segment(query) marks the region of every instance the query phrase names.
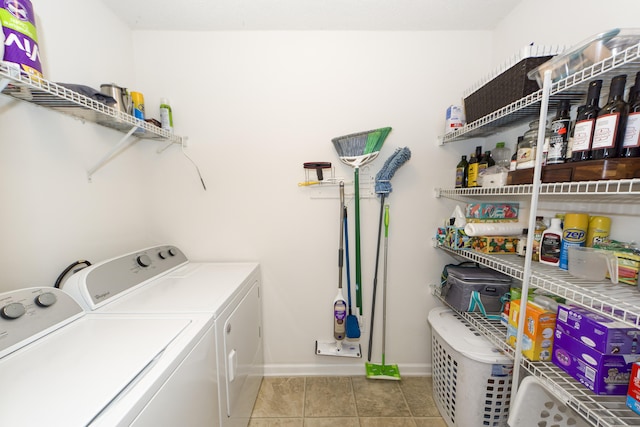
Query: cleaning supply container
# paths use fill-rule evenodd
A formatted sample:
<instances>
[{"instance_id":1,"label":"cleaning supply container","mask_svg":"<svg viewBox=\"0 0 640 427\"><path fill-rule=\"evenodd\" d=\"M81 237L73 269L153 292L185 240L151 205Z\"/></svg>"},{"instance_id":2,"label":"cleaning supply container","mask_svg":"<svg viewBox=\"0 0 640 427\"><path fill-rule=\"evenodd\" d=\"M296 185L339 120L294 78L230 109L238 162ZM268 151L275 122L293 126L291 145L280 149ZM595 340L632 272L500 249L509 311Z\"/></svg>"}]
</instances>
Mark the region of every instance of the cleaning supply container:
<instances>
[{"instance_id":1,"label":"cleaning supply container","mask_svg":"<svg viewBox=\"0 0 640 427\"><path fill-rule=\"evenodd\" d=\"M449 427L485 426L506 427L510 406L513 360L504 354L451 309L440 307L430 310L428 320L432 328L432 361L433 395L437 408Z\"/></svg>"}]
</instances>

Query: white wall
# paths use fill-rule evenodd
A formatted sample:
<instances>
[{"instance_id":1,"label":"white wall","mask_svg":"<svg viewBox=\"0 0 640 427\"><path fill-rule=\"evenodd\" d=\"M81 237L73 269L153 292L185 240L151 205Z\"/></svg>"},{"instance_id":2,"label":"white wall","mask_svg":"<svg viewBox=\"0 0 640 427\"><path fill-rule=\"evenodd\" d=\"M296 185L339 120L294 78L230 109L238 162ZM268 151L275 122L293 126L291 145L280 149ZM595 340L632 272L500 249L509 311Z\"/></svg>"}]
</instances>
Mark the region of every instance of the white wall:
<instances>
[{"instance_id":1,"label":"white wall","mask_svg":"<svg viewBox=\"0 0 640 427\"><path fill-rule=\"evenodd\" d=\"M189 152L200 166L209 190L203 192L192 167L176 147L152 162L156 169L147 188L155 193L154 219L159 239L177 243L192 259L229 260L253 259L262 262L264 281L264 313L267 363L269 373L363 372L363 361L315 356L314 341L332 338L332 303L337 289L338 209L338 187L324 189L331 198L313 199L318 189L297 187L304 178L303 161L330 161L347 183L347 192L352 194L353 169L340 163L330 138L383 126L393 127L378 159L368 170L374 175L397 146L409 146L414 155L393 179L389 259L388 358L411 371L425 372L429 369L430 351L426 318L429 308L435 305L428 286L438 281L445 256L430 247L435 225L451 211L431 195L435 186L449 186L453 180L452 168L459 160L458 154L436 144L436 137L443 132L445 106L459 101L459 90L478 78L480 70L487 69L490 33L344 32L221 32L210 33L136 32L134 38L138 83L146 93L170 97L177 131L189 136ZM368 321L374 266L379 200L366 198L361 203L364 306ZM352 257L354 253L353 199L349 197ZM465 55L451 55L451 46L465 45ZM380 361L379 323L373 360Z\"/></svg>"},{"instance_id":2,"label":"white wall","mask_svg":"<svg viewBox=\"0 0 640 427\"><path fill-rule=\"evenodd\" d=\"M122 137L120 133L76 120L38 107L0 96L0 111L2 123L0 127L0 189L2 209L0 213L0 235L3 241L0 262L0 291L36 285L52 285L60 272L73 261L82 258L94 261L151 244L147 218L149 202L145 200L138 168L138 146L130 149L95 174L93 183L88 183L86 171ZM53 81L83 84L98 88L101 83L115 81L125 85L132 81L133 72L129 65L133 59L131 32L98 0L69 0L51 1L33 0L37 23L45 77Z\"/></svg>"}]
</instances>

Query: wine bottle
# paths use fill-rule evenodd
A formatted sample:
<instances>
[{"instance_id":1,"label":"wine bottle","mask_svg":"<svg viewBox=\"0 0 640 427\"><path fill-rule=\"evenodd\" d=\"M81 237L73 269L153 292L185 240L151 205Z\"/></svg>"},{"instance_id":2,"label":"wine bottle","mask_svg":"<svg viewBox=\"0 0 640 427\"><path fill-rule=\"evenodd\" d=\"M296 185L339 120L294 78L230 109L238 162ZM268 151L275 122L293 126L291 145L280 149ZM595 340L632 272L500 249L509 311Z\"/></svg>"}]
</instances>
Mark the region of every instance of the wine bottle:
<instances>
[{"instance_id":1,"label":"wine bottle","mask_svg":"<svg viewBox=\"0 0 640 427\"><path fill-rule=\"evenodd\" d=\"M640 157L640 72L637 72L635 79L635 84L631 89L629 95L629 112L624 140L619 155L621 157Z\"/></svg>"},{"instance_id":2,"label":"wine bottle","mask_svg":"<svg viewBox=\"0 0 640 427\"><path fill-rule=\"evenodd\" d=\"M623 98L626 81L626 75L620 75L613 78L611 83L609 95L607 104L599 111L596 121L592 146L592 159L600 159L613 158L618 156L618 148L623 142L628 112L628 105Z\"/></svg>"},{"instance_id":3,"label":"wine bottle","mask_svg":"<svg viewBox=\"0 0 640 427\"><path fill-rule=\"evenodd\" d=\"M574 162L589 160L591 153L591 147L596 118L600 109L598 104L602 85L602 80L593 80L589 85L586 104L578 108L573 134L572 155L571 160Z\"/></svg>"},{"instance_id":4,"label":"wine bottle","mask_svg":"<svg viewBox=\"0 0 640 427\"><path fill-rule=\"evenodd\" d=\"M468 168L469 164L467 160L467 155L462 155L460 162L457 164L456 171L455 188L466 188L468 184Z\"/></svg>"},{"instance_id":5,"label":"wine bottle","mask_svg":"<svg viewBox=\"0 0 640 427\"><path fill-rule=\"evenodd\" d=\"M549 150L547 158L547 164L558 164L565 163L568 145L570 122L570 104L569 100L561 100L557 112L556 116L551 123L551 132L549 146Z\"/></svg>"},{"instance_id":6,"label":"wine bottle","mask_svg":"<svg viewBox=\"0 0 640 427\"><path fill-rule=\"evenodd\" d=\"M481 147L476 147L476 152L471 154L469 161L468 172L468 187L477 187L478 185L477 181L479 169L479 162L481 159Z\"/></svg>"}]
</instances>

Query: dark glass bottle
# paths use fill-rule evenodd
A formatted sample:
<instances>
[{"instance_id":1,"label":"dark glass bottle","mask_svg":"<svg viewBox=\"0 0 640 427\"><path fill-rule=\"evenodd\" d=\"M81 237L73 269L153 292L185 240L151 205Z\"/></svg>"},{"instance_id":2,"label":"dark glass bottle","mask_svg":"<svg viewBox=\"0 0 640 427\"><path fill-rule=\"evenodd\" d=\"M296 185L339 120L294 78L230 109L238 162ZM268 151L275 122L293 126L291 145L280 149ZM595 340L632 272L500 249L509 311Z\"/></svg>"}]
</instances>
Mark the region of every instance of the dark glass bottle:
<instances>
[{"instance_id":1,"label":"dark glass bottle","mask_svg":"<svg viewBox=\"0 0 640 427\"><path fill-rule=\"evenodd\" d=\"M586 104L578 108L575 125L573 131L572 155L571 160L574 162L589 160L591 156L591 147L595 125L596 118L600 110L599 105L599 101L602 84L602 80L593 80L589 85Z\"/></svg>"},{"instance_id":2,"label":"dark glass bottle","mask_svg":"<svg viewBox=\"0 0 640 427\"><path fill-rule=\"evenodd\" d=\"M467 160L467 156L463 154L460 161L456 167L456 173L455 188L466 188L468 184L468 168L469 164Z\"/></svg>"},{"instance_id":3,"label":"dark glass bottle","mask_svg":"<svg viewBox=\"0 0 640 427\"><path fill-rule=\"evenodd\" d=\"M486 150L483 156L481 163L486 164L486 167L490 167L495 165L496 163L491 154L491 152L490 150Z\"/></svg>"},{"instance_id":4,"label":"dark glass bottle","mask_svg":"<svg viewBox=\"0 0 640 427\"><path fill-rule=\"evenodd\" d=\"M557 164L565 162L567 153L569 136L570 122L570 104L569 100L561 100L557 112L556 116L551 123L551 131L549 145L549 149L547 157L547 164Z\"/></svg>"},{"instance_id":5,"label":"dark glass bottle","mask_svg":"<svg viewBox=\"0 0 640 427\"><path fill-rule=\"evenodd\" d=\"M478 170L479 163L479 159L477 155L478 151L478 146L476 152L471 154L469 161L468 170L468 187L477 187L478 185L477 181L479 169Z\"/></svg>"},{"instance_id":6,"label":"dark glass bottle","mask_svg":"<svg viewBox=\"0 0 640 427\"><path fill-rule=\"evenodd\" d=\"M640 157L640 72L637 72L635 79L635 84L631 89L629 95L629 112L624 139L619 156L622 157Z\"/></svg>"},{"instance_id":7,"label":"dark glass bottle","mask_svg":"<svg viewBox=\"0 0 640 427\"><path fill-rule=\"evenodd\" d=\"M618 147L621 146L624 136L628 111L628 105L623 98L626 81L626 75L620 75L613 78L611 83L609 95L607 104L600 111L597 117L592 145L592 159L600 159L613 158L618 156Z\"/></svg>"}]
</instances>

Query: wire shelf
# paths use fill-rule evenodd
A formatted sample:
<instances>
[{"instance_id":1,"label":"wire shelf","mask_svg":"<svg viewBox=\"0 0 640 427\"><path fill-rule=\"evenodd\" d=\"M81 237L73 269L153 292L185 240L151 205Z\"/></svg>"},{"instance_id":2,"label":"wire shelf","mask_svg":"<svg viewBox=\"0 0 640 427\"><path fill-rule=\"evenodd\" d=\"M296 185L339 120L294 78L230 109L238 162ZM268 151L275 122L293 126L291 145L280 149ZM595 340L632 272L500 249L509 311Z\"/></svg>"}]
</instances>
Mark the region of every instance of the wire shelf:
<instances>
[{"instance_id":1,"label":"wire shelf","mask_svg":"<svg viewBox=\"0 0 640 427\"><path fill-rule=\"evenodd\" d=\"M2 93L11 97L47 108L55 110L82 120L91 122L126 133L135 126L140 130L134 135L141 138L168 141L174 143L182 143L182 138L165 129L160 128L144 121L137 119L131 115L112 108L98 101L71 90L65 87L42 78L33 77L9 67L4 62L0 60L0 86Z\"/></svg>"},{"instance_id":2,"label":"wire shelf","mask_svg":"<svg viewBox=\"0 0 640 427\"><path fill-rule=\"evenodd\" d=\"M640 59L640 43L563 79L551 85L549 108L557 108L560 101L567 99L573 102L582 101L587 91L588 82L596 78L603 80L603 88L608 88L612 77L618 74L628 74L637 72ZM441 137L442 143L447 143L470 138L492 135L502 130L509 125L535 118L539 115L542 98L542 89L529 95ZM607 95L603 92L603 96Z\"/></svg>"}]
</instances>

